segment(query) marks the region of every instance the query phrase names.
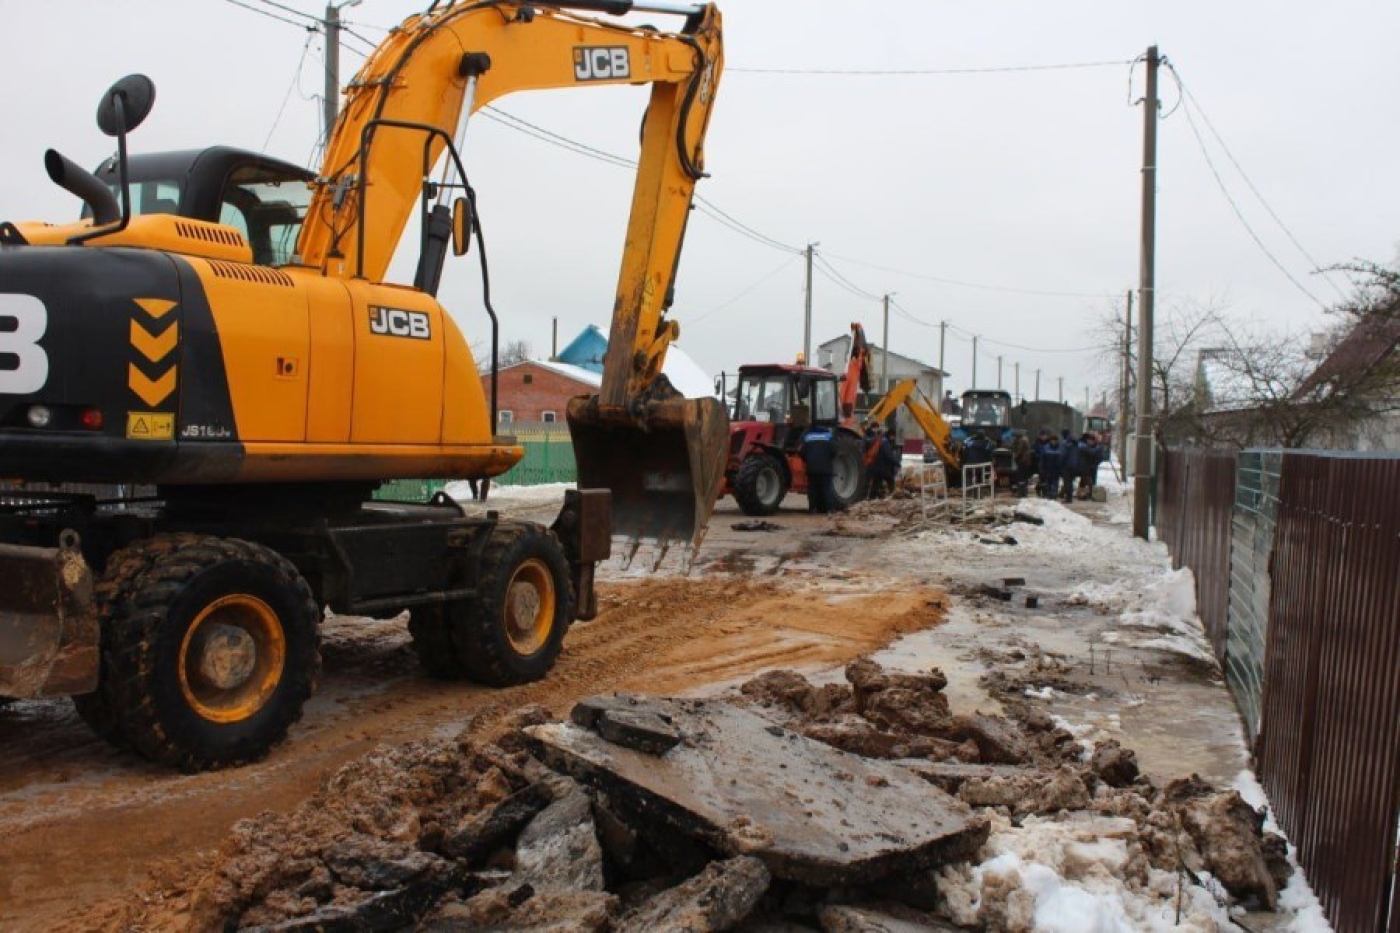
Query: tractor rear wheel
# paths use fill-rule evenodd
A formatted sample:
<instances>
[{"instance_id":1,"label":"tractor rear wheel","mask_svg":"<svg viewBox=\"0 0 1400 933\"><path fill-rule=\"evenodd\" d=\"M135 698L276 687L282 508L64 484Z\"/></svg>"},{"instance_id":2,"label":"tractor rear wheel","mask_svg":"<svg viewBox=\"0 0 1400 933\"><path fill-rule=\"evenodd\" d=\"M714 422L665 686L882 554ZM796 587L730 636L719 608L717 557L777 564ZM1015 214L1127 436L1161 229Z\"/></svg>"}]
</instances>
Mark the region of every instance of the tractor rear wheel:
<instances>
[{"instance_id":1,"label":"tractor rear wheel","mask_svg":"<svg viewBox=\"0 0 1400 933\"><path fill-rule=\"evenodd\" d=\"M853 435L838 432L835 441L835 456L833 474L833 484L837 506L844 509L865 499L869 488L869 479L866 469L862 442Z\"/></svg>"},{"instance_id":2,"label":"tractor rear wheel","mask_svg":"<svg viewBox=\"0 0 1400 933\"><path fill-rule=\"evenodd\" d=\"M320 669L318 610L306 582L286 559L262 546L241 540L190 536L176 549L157 554L128 584L128 596L114 604L103 630L101 700L123 738L149 759L190 771L222 767L258 759L284 738L314 690Z\"/></svg>"},{"instance_id":3,"label":"tractor rear wheel","mask_svg":"<svg viewBox=\"0 0 1400 933\"><path fill-rule=\"evenodd\" d=\"M562 648L563 638L574 616L574 599L568 564L561 545L552 533L541 527L529 524L497 527L481 556L475 598L451 606L453 640L458 661L471 679L492 687L514 686L543 678L554 664Z\"/></svg>"},{"instance_id":4,"label":"tractor rear wheel","mask_svg":"<svg viewBox=\"0 0 1400 933\"><path fill-rule=\"evenodd\" d=\"M735 500L745 514L752 516L767 516L776 512L787 492L787 486L784 472L781 466L772 455L765 453L755 453L745 458L736 472L732 487Z\"/></svg>"}]
</instances>

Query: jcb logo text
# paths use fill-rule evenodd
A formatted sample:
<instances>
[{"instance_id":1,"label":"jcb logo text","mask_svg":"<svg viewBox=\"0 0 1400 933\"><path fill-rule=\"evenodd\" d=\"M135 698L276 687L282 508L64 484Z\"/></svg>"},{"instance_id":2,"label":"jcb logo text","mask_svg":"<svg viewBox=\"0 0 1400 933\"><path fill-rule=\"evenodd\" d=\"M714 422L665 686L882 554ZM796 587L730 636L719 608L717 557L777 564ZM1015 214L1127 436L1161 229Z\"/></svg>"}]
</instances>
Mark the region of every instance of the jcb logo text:
<instances>
[{"instance_id":1,"label":"jcb logo text","mask_svg":"<svg viewBox=\"0 0 1400 933\"><path fill-rule=\"evenodd\" d=\"M369 325L371 333L382 335L426 340L431 339L430 320L428 313L376 306L369 306Z\"/></svg>"},{"instance_id":2,"label":"jcb logo text","mask_svg":"<svg viewBox=\"0 0 1400 933\"><path fill-rule=\"evenodd\" d=\"M573 52L575 78L579 81L622 79L630 77L630 60L628 47L575 47Z\"/></svg>"}]
</instances>

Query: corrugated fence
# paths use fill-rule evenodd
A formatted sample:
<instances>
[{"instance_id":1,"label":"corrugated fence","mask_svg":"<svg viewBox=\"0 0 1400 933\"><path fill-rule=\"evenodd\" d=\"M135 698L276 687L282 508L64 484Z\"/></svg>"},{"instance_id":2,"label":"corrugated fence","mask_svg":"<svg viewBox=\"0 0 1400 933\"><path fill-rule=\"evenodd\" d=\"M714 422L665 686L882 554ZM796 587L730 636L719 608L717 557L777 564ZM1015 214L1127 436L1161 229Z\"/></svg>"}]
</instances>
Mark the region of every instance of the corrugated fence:
<instances>
[{"instance_id":1,"label":"corrugated fence","mask_svg":"<svg viewBox=\"0 0 1400 933\"><path fill-rule=\"evenodd\" d=\"M1253 739L1258 774L1337 933L1400 933L1400 886L1396 880L1397 823L1400 819L1400 457L1312 452L1249 451L1239 455L1193 450L1168 452L1160 478L1161 509L1158 530L1177 564L1191 567L1196 577L1202 616ZM1232 496L1222 550L1219 484L1224 483ZM1206 614L1216 612L1223 587L1227 607L1223 623Z\"/></svg>"}]
</instances>

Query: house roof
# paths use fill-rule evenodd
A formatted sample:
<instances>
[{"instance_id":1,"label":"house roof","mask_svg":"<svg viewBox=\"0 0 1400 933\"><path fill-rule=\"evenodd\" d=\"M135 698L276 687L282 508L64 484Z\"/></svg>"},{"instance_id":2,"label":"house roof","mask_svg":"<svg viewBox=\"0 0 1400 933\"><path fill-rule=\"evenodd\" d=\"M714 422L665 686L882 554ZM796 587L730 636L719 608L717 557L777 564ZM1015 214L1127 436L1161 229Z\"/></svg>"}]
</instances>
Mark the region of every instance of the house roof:
<instances>
[{"instance_id":1,"label":"house roof","mask_svg":"<svg viewBox=\"0 0 1400 933\"><path fill-rule=\"evenodd\" d=\"M1336 347L1302 383L1293 395L1294 400L1303 400L1328 384L1338 388L1349 387L1359 382L1394 351L1400 343L1400 319L1387 314L1373 314L1358 322Z\"/></svg>"},{"instance_id":2,"label":"house roof","mask_svg":"<svg viewBox=\"0 0 1400 933\"><path fill-rule=\"evenodd\" d=\"M672 385L687 398L713 397L715 393L713 380L686 354L678 346L670 345L662 372L670 380ZM585 367L568 363L548 360L535 359L515 363L502 368L503 372L518 366L531 365L546 369L595 390L601 386L602 374Z\"/></svg>"}]
</instances>

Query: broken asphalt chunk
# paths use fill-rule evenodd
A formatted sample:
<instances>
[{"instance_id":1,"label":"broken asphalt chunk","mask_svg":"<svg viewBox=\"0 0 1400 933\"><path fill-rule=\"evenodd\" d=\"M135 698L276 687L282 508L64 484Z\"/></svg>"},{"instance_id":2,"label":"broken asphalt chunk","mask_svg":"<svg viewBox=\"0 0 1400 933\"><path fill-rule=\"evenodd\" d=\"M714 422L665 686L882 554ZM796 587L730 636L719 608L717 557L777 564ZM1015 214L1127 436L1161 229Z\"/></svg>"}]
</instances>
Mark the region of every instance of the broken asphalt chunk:
<instances>
[{"instance_id":1,"label":"broken asphalt chunk","mask_svg":"<svg viewBox=\"0 0 1400 933\"><path fill-rule=\"evenodd\" d=\"M715 933L731 929L748 917L769 887L771 875L761 860L750 856L739 856L728 860L713 862L698 875L649 899L615 926L616 933L651 933L662 930L685 931L689 933Z\"/></svg>"},{"instance_id":2,"label":"broken asphalt chunk","mask_svg":"<svg viewBox=\"0 0 1400 933\"><path fill-rule=\"evenodd\" d=\"M662 755L681 742L681 734L660 716L650 712L634 710L608 710L598 720L596 730L600 736L615 744L653 755Z\"/></svg>"},{"instance_id":3,"label":"broken asphalt chunk","mask_svg":"<svg viewBox=\"0 0 1400 933\"><path fill-rule=\"evenodd\" d=\"M487 810L474 815L445 837L441 848L445 855L472 863L482 860L493 851L514 838L519 831L555 798L548 781L540 781L529 785Z\"/></svg>"},{"instance_id":4,"label":"broken asphalt chunk","mask_svg":"<svg viewBox=\"0 0 1400 933\"><path fill-rule=\"evenodd\" d=\"M985 841L989 825L968 807L895 764L862 759L792 733L769 734L770 721L723 701L646 699L636 705L669 719L689 739L660 759L604 741L599 735L566 723L531 727L525 732L537 757L625 804L628 811L662 822L728 856L748 854L761 859L775 877L812 885L859 884L927 868L967 855Z\"/></svg>"}]
</instances>

